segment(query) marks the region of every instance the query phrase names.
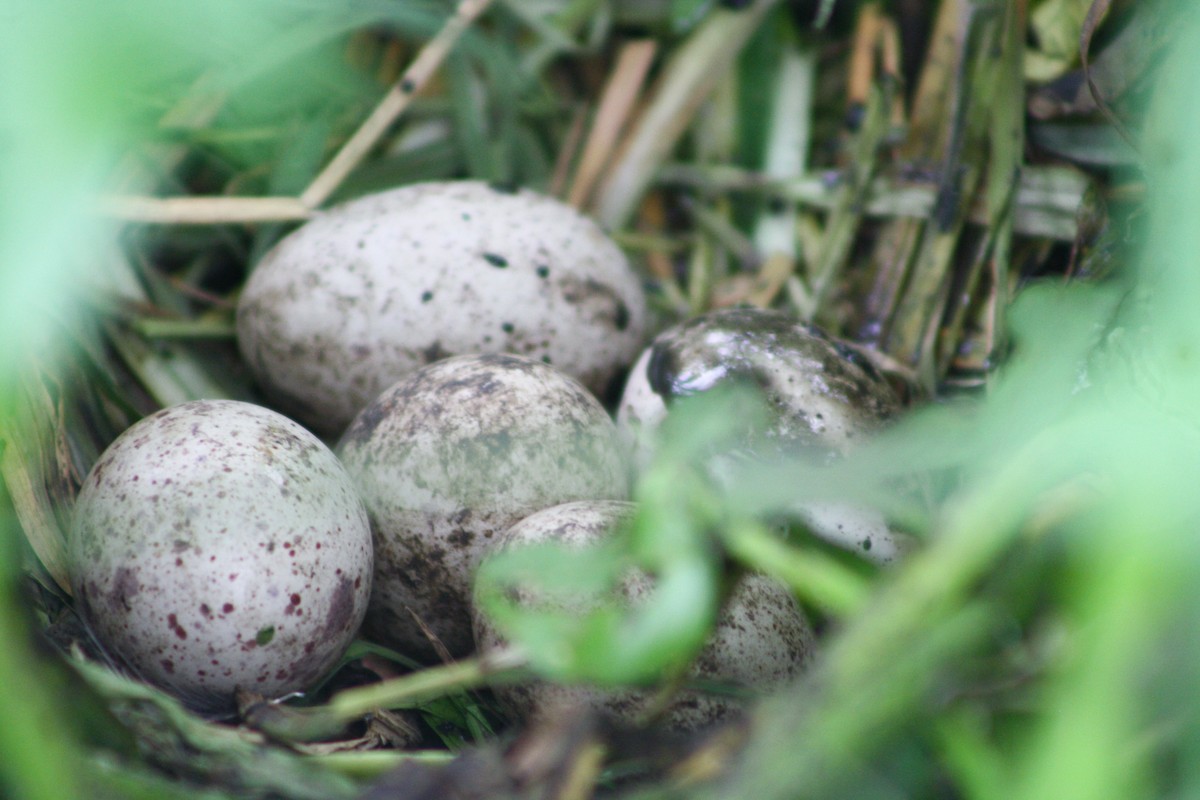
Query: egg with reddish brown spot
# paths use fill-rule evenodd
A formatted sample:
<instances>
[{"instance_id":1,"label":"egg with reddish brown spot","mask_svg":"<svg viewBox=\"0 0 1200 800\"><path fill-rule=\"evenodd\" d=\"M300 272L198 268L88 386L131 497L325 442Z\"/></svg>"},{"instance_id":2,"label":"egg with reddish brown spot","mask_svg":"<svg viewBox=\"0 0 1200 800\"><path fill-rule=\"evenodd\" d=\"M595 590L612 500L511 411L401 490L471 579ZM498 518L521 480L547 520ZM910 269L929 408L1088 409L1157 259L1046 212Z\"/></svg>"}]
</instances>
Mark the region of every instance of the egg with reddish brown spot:
<instances>
[{"instance_id":1,"label":"egg with reddish brown spot","mask_svg":"<svg viewBox=\"0 0 1200 800\"><path fill-rule=\"evenodd\" d=\"M272 697L308 689L334 667L360 626L370 592L373 558L368 519L346 471L330 450L302 426L268 409L236 401L206 400L181 403L140 420L110 445L94 465L77 498L69 545L72 587L78 606L100 644L136 675L172 692L193 707L209 710L229 709L237 687Z\"/></svg>"}]
</instances>

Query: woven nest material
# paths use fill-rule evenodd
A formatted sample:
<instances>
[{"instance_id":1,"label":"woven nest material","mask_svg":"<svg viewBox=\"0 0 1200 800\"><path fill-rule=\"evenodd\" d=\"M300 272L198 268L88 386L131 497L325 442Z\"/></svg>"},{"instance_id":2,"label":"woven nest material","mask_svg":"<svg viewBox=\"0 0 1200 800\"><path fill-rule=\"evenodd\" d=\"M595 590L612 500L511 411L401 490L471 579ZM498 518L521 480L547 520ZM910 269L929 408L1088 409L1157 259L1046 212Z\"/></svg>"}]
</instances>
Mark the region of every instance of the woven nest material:
<instances>
[{"instance_id":1,"label":"woven nest material","mask_svg":"<svg viewBox=\"0 0 1200 800\"><path fill-rule=\"evenodd\" d=\"M1003 316L1027 276L1071 269L1088 278L1107 275L1112 236L1103 207L1087 203L1094 176L1044 147L1032 162L1024 130L1026 89L1010 71L1027 39L1013 19L981 30L982 45L955 28L960 2L947 2L914 38L872 4L823 35L822 45L798 44L791 34L805 25L768 0L713 10L689 28L660 36L619 17L614 29L598 16L568 39L536 10L488 13L488 0L463 0L433 34L374 27L347 38L344 67L358 82L321 106L321 123L296 127L277 150L234 164L219 145L222 133L251 135L228 116L225 94L200 80L162 120L182 141L136 149L118 171L102 207L122 228L96 256L72 312L54 320L55 357L31 362L23 373L0 467L26 544L25 573L42 627L121 725L132 732L154 774L252 796L349 797L362 789L338 767L296 755L372 750L392 755L354 768L371 774L406 763L378 789L409 784L404 796L501 795L595 771L596 747L632 760L645 741L591 717L548 719L507 750L491 743L444 772L448 743L489 742L503 722L489 701L467 693L483 681L477 673L420 695L418 712L367 707L348 725L243 696L237 719L201 720L153 689L129 682L72 611L65 544L75 494L100 453L124 428L157 409L193 398L264 399L237 350L233 322L238 293L255 261L290 228L332 202L420 180L472 177L530 185L576 206L609 228L647 284L659 328L713 308L745 305L783 310L873 351L896 370L916 398L977 391L1007 348ZM646 773L684 785L705 777L704 754L725 765L748 735L739 722L697 739L656 738ZM361 642L321 698L407 670L403 658ZM1043 89L1034 96L1039 114L1081 114ZM906 70L894 53L899 41L926 47ZM1006 81L1012 91L982 103L976 87ZM519 68L537 80L506 80L503 70ZM416 741L424 749L419 759L402 756Z\"/></svg>"}]
</instances>

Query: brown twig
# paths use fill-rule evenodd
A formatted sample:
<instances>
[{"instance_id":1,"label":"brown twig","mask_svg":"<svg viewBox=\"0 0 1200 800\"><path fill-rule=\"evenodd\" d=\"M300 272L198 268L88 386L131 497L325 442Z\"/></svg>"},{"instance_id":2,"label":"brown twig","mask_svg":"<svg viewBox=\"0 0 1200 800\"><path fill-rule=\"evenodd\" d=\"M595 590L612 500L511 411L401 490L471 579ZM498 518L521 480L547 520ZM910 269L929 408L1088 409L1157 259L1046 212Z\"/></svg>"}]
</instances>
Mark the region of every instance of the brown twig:
<instances>
[{"instance_id":1,"label":"brown twig","mask_svg":"<svg viewBox=\"0 0 1200 800\"><path fill-rule=\"evenodd\" d=\"M109 195L100 199L99 208L104 215L117 219L133 222L161 224L191 224L200 225L234 223L280 222L307 219L313 212L295 197L178 197L164 198L129 195Z\"/></svg>"},{"instance_id":2,"label":"brown twig","mask_svg":"<svg viewBox=\"0 0 1200 800\"><path fill-rule=\"evenodd\" d=\"M615 68L603 92L593 125L589 133L580 162L568 195L568 202L579 209L585 206L604 168L613 154L617 140L621 133L639 95L657 50L657 44L652 40L638 40L627 44L621 49Z\"/></svg>"},{"instance_id":3,"label":"brown twig","mask_svg":"<svg viewBox=\"0 0 1200 800\"><path fill-rule=\"evenodd\" d=\"M586 104L581 104L573 111L571 121L558 150L548 187L548 193L552 196L561 198L565 193L571 170L583 139L588 115Z\"/></svg>"},{"instance_id":4,"label":"brown twig","mask_svg":"<svg viewBox=\"0 0 1200 800\"><path fill-rule=\"evenodd\" d=\"M471 23L488 8L493 0L461 0L454 14L425 46L368 117L325 167L298 197L184 197L164 198L124 195L111 195L100 199L100 211L106 215L133 222L181 224L210 224L291 221L305 219L331 196L378 142L387 130L434 74Z\"/></svg>"},{"instance_id":5,"label":"brown twig","mask_svg":"<svg viewBox=\"0 0 1200 800\"><path fill-rule=\"evenodd\" d=\"M375 145L398 116L407 108L415 94L427 83L473 20L490 5L491 0L462 0L453 15L436 35L422 49L417 57L367 118L325 168L300 195L299 201L308 208L317 208L332 194Z\"/></svg>"}]
</instances>

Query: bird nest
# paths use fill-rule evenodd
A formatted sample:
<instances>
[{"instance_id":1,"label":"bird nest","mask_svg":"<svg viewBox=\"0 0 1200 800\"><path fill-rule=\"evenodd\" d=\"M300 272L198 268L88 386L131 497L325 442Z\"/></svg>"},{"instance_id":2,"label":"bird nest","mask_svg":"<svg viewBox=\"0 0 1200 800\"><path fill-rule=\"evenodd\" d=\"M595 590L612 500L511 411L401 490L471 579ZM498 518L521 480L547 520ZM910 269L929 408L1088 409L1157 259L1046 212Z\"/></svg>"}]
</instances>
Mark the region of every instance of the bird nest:
<instances>
[{"instance_id":1,"label":"bird nest","mask_svg":"<svg viewBox=\"0 0 1200 800\"><path fill-rule=\"evenodd\" d=\"M108 173L98 205L109 226L66 293L74 311L47 315L50 346L32 348L13 390L1 469L24 546L22 618L58 652L19 651L66 694L48 701L78 771L113 796L302 797L586 796L657 789L684 795L702 785L742 797L777 776L783 787L829 753L779 768L771 733L790 729L774 710L821 707L812 697L865 685L863 655L904 653L856 618L887 576L820 547L761 535L723 539L719 562L729 569L775 569L836 638L828 670L747 716L686 736L657 725L622 726L590 713L551 715L525 727L512 724L492 701L488 686L529 677L530 662L506 654L426 665L361 638L325 684L291 703L242 692L235 714L205 718L128 674L78 620L65 544L75 497L100 452L135 421L161 408L201 397L265 401L236 346L235 311L243 284L257 262L282 236L329 206L382 189L427 181L469 178L533 188L575 207L611 232L647 288L654 329L728 306L777 309L878 355L895 370L913 403L983 394L1011 349L1007 314L1025 286L1043 277L1102 285L1122 279L1115 257L1138 186L1113 178L1136 157L1120 133L1146 75L1144 44L1160 34L1154 12L1142 7L1077 14L1026 13L1030 4L920 3L528 3L463 0L451 11L432 3L290 11L262 28L268 56L236 75L215 66L169 75L150 104L158 116ZM874 712L841 709L816 719L861 754L873 719L886 729L878 769L889 774L922 748L897 744L903 708L933 714L926 687L911 698L896 688L925 669L942 670L970 619L942 615L947 641L889 664ZM981 655L978 676L955 674L955 690L999 706L1014 697L1009 686L1045 670L1035 643L1023 639ZM927 787L955 772L950 757L909 772L908 787ZM926 496L947 497L954 482L927 463ZM916 510L903 523L927 537L934 517ZM1014 555L979 555L1000 571ZM927 607L905 594L896 614ZM895 486L896 473L863 479ZM847 785L869 782L857 767ZM1065 36L1082 47L1055 51Z\"/></svg>"}]
</instances>

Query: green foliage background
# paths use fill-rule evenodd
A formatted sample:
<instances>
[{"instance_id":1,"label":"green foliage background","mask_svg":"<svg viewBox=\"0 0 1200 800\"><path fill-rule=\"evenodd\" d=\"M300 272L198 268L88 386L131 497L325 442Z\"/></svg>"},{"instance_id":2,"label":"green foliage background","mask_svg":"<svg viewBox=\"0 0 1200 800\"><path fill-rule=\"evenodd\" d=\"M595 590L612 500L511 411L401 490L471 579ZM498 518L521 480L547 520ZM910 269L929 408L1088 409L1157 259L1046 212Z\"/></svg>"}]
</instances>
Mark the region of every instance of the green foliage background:
<instances>
[{"instance_id":1,"label":"green foliage background","mask_svg":"<svg viewBox=\"0 0 1200 800\"><path fill-rule=\"evenodd\" d=\"M621 654L607 680L635 678L685 654L714 613L716 572L710 534L748 565L787 570L806 599L831 611L839 628L812 679L763 705L743 766L708 791L717 796L846 798L959 795L980 799L1187 797L1200 792L1200 628L1194 587L1200 584L1200 290L1200 87L1200 30L1190 3L1177 2L1178 34L1147 115L1142 147L1148 195L1144 242L1125 275L1105 285L1039 286L1025 291L1011 312L1012 356L984 401L927 408L832 470L785 462L742 475L719 509L708 507L686 481L649 479L642 487L643 519L630 533L634 557L677 578L642 618L604 620L572 641L573 652L541 650L547 618L513 622L549 674L579 677L598 649ZM121 0L100 4L15 0L0 28L0 396L10 414L19 369L54 355L50 320L72 313L66 303L97 267L91 255L115 233L92 209L100 184L129 144L151 135L152 122L203 72L233 91L241 125L295 123L268 143L297 153L335 121L306 116L332 91L351 99L368 95L330 45L338 34L371 23L393 24L426 36L446 10L437 3L160 2ZM65 798L134 792L105 771L64 677L34 645L20 593L20 534L6 518L0 576L0 788L16 798ZM796 487L874 502L924 527L927 546L896 571L872 582L799 552L765 553L755 520L796 500ZM895 481L926 475L934 512L914 508ZM482 147L476 173L505 178L505 154ZM221 148L222 158L261 159L261 143ZM652 612L689 621L672 629L680 641L662 639ZM304 182L302 176L273 175L277 192ZM697 427L722 415L699 409ZM502 76L502 54L484 58Z\"/></svg>"}]
</instances>

